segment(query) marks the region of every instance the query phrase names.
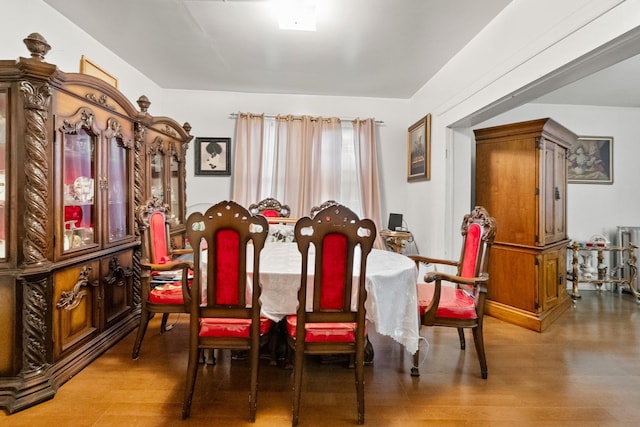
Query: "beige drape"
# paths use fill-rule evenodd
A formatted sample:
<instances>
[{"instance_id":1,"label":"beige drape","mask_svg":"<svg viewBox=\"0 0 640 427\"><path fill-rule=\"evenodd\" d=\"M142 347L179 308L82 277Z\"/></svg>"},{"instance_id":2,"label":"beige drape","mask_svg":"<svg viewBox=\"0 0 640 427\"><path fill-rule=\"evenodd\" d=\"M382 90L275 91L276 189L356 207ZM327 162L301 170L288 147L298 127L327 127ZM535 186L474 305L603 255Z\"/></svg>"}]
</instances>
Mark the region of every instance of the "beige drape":
<instances>
[{"instance_id":1,"label":"beige drape","mask_svg":"<svg viewBox=\"0 0 640 427\"><path fill-rule=\"evenodd\" d=\"M354 143L356 154L356 159L359 176L359 185L361 194L362 216L373 220L378 230L383 230L382 224L379 189L379 180L377 154L376 131L375 123L374 119L369 119L361 120L357 119L353 121L354 137ZM375 242L374 247L381 249L386 249L386 244L379 235Z\"/></svg>"},{"instance_id":2,"label":"beige drape","mask_svg":"<svg viewBox=\"0 0 640 427\"><path fill-rule=\"evenodd\" d=\"M239 114L237 119L235 141L235 154L232 199L246 207L266 197L273 197L291 207L291 217L300 217L309 215L311 208L329 199L338 200L341 186L342 128L339 118L326 118L306 116L277 116L274 160L272 170L263 170L263 137L264 115ZM381 221L375 127L374 119L353 120L355 153L360 187L362 217L371 218L381 230ZM384 241L376 241L376 247L384 248ZM264 189L262 179L267 179L270 185ZM264 190L269 194L260 194Z\"/></svg>"},{"instance_id":3,"label":"beige drape","mask_svg":"<svg viewBox=\"0 0 640 427\"><path fill-rule=\"evenodd\" d=\"M232 200L246 207L260 200L261 173L263 138L263 133L264 115L239 114L236 124L235 137L235 146L234 167L232 172L233 180Z\"/></svg>"}]
</instances>

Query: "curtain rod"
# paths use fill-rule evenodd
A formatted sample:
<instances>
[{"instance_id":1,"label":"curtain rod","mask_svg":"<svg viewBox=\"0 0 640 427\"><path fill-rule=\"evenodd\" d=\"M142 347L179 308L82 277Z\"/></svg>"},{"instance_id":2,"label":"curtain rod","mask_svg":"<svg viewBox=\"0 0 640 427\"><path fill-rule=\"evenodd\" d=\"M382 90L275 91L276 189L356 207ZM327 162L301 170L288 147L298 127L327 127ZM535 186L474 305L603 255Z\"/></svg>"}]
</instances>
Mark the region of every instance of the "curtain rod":
<instances>
[{"instance_id":1,"label":"curtain rod","mask_svg":"<svg viewBox=\"0 0 640 427\"><path fill-rule=\"evenodd\" d=\"M262 116L269 118L277 118L278 116L279 115L271 114L262 114ZM357 119L352 118L348 118L338 117L339 120L344 121L352 121ZM230 113L229 116L230 119L234 119L238 117L238 113ZM376 124L384 124L384 121L376 120L375 121ZM295 118L299 118L301 116L296 116L290 115Z\"/></svg>"}]
</instances>

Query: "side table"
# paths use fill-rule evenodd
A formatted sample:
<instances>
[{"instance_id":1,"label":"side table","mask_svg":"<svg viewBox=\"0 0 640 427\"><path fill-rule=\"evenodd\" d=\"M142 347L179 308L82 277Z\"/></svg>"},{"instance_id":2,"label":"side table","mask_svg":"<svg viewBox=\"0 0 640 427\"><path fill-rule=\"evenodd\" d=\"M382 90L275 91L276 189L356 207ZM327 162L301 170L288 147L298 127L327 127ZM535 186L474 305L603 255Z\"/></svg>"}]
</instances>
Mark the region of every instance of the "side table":
<instances>
[{"instance_id":1,"label":"side table","mask_svg":"<svg viewBox=\"0 0 640 427\"><path fill-rule=\"evenodd\" d=\"M592 244L574 241L569 247L572 252L572 270L568 276L568 280L573 282L571 296L574 301L580 298L578 287L578 282L589 283L593 283L600 287L604 283L610 283L624 285L628 286L629 290L637 298L640 303L640 294L639 290L634 288L634 283L637 273L635 250L638 246L630 242L627 246L613 246L606 244ZM621 255L620 259L623 264L609 268L604 262L604 252L619 252ZM580 253L595 252L597 264L595 268L579 261L580 254ZM625 265L628 267L628 276L623 278L621 273ZM586 271L590 269L593 271Z\"/></svg>"},{"instance_id":2,"label":"side table","mask_svg":"<svg viewBox=\"0 0 640 427\"><path fill-rule=\"evenodd\" d=\"M384 238L387 245L391 250L397 253L401 253L402 250L405 246L405 242L411 238L411 233L407 231L393 231L384 229L379 232L380 236Z\"/></svg>"}]
</instances>

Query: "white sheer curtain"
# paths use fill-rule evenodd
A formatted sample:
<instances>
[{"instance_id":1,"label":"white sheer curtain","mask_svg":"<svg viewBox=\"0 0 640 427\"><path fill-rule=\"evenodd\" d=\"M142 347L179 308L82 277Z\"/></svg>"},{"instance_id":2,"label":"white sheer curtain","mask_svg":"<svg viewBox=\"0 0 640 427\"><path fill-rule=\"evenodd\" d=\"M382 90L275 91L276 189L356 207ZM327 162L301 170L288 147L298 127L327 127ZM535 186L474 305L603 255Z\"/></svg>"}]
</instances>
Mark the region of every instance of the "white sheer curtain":
<instances>
[{"instance_id":1,"label":"white sheer curtain","mask_svg":"<svg viewBox=\"0 0 640 427\"><path fill-rule=\"evenodd\" d=\"M330 199L345 204L361 216L371 218L381 230L378 170L375 130L375 121L371 119L342 122L337 118L327 118L304 116L279 116L267 119L263 115L239 114L236 126L236 148L233 175L233 200L245 206L268 197L273 197L291 207L292 218L309 215L310 209ZM376 242L376 247L384 248L384 241Z\"/></svg>"}]
</instances>

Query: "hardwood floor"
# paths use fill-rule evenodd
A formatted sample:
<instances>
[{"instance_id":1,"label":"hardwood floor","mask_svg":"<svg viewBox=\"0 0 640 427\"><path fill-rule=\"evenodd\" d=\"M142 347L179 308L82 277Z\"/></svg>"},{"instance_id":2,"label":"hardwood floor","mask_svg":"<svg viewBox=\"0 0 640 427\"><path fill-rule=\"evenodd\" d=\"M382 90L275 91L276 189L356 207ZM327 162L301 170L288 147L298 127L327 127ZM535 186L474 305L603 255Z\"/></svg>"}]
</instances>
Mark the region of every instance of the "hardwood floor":
<instances>
[{"instance_id":1,"label":"hardwood floor","mask_svg":"<svg viewBox=\"0 0 640 427\"><path fill-rule=\"evenodd\" d=\"M461 426L637 426L640 421L640 308L630 295L607 292L583 291L583 298L546 331L540 334L489 317L485 318L485 341L489 371L488 380L482 380L470 333L467 350L459 351L456 331L445 328L423 328L422 335L429 341L429 351L421 367L421 378L410 378L411 360L401 346L390 339L371 333L376 353L373 366L366 367L366 426L413 426L436 425ZM248 426L248 379L246 361L232 361L227 351L218 356L218 365L203 367L198 376L191 417L185 421L180 420L186 367L187 319L183 314L172 331L159 336L159 315L151 321L138 361L130 358L135 331L62 386L53 400L11 415L0 413L1 426ZM315 359L308 359L302 393L301 426L347 426L356 424L354 373L342 365L321 364ZM256 426L286 426L291 424L291 370L270 366L265 360L261 365Z\"/></svg>"}]
</instances>

